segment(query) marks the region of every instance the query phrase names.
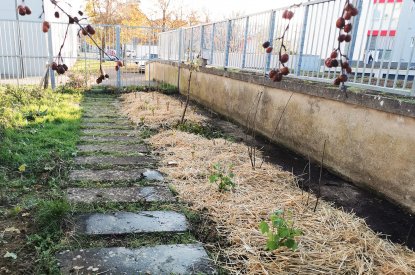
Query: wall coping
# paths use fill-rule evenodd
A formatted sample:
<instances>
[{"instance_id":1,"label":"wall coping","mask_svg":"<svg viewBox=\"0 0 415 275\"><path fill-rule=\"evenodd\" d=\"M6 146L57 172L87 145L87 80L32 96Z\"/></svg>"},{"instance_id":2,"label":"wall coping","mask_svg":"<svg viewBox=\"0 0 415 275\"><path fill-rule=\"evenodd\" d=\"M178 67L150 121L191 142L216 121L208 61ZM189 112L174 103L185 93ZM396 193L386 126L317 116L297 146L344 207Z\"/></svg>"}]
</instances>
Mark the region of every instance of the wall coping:
<instances>
[{"instance_id":1,"label":"wall coping","mask_svg":"<svg viewBox=\"0 0 415 275\"><path fill-rule=\"evenodd\" d=\"M352 91L344 92L334 86L320 82L290 78L286 78L281 82L274 82L267 77L264 82L264 77L255 73L247 72L235 72L223 70L215 68L203 67L199 67L201 72L242 81L253 84L262 85L266 87L274 88L324 98L356 105L404 116L415 118L415 103L402 101L402 98L411 98L392 94L379 93L371 90L363 90L358 93ZM160 63L178 67L178 62L172 61L157 60L152 62ZM189 69L190 66L181 62L180 67Z\"/></svg>"}]
</instances>

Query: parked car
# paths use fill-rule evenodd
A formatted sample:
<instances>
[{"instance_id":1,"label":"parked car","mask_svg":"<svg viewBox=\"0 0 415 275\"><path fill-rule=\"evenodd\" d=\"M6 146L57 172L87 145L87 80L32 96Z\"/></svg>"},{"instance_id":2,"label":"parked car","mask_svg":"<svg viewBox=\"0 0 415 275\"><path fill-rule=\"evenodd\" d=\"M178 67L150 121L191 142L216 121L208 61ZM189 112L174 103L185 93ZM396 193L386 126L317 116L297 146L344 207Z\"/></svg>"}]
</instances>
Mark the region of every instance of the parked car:
<instances>
[{"instance_id":1,"label":"parked car","mask_svg":"<svg viewBox=\"0 0 415 275\"><path fill-rule=\"evenodd\" d=\"M136 51L134 50L126 50L126 57L136 57Z\"/></svg>"},{"instance_id":2,"label":"parked car","mask_svg":"<svg viewBox=\"0 0 415 275\"><path fill-rule=\"evenodd\" d=\"M157 59L158 58L158 54L151 54L143 56L141 58L137 58L135 61L135 62L138 66L139 70L139 72L145 72L145 67L147 62L151 60Z\"/></svg>"}]
</instances>

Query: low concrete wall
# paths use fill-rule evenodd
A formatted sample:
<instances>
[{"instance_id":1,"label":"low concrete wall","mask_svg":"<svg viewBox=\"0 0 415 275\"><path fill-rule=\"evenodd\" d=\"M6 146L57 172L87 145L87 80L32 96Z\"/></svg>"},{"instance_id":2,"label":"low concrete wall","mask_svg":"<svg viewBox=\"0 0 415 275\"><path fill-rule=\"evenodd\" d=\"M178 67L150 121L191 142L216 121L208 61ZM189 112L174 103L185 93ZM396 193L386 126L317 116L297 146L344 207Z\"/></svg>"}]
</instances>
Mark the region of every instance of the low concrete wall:
<instances>
[{"instance_id":1,"label":"low concrete wall","mask_svg":"<svg viewBox=\"0 0 415 275\"><path fill-rule=\"evenodd\" d=\"M245 126L248 113L252 108L259 92L264 91L257 113L257 131L267 137L271 137L286 104L292 94L293 95L281 120L278 133L273 140L305 156L309 156L315 160L320 161L325 140L327 141L324 161L327 168L357 184L376 191L405 207L415 213L415 104L401 102L395 99L383 98L377 95L350 93L346 96L336 88L330 87L317 83L288 79L280 83L274 83L259 76L248 74L227 72L215 69L201 68L200 72L195 72L192 77L191 92L192 98L207 107ZM151 78L174 85L178 85L178 71L177 64L169 62L153 62L150 67ZM180 76L180 88L182 92L186 91L189 71L187 66L182 65Z\"/></svg>"}]
</instances>

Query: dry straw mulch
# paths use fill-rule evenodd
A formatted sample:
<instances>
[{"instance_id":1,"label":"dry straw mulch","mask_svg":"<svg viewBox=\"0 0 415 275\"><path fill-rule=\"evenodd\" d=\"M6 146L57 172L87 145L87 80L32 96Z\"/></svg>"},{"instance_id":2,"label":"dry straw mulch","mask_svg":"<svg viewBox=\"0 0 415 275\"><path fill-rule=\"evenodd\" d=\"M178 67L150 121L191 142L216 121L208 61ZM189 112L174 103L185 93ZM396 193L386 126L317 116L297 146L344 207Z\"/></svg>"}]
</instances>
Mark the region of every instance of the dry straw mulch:
<instances>
[{"instance_id":1,"label":"dry straw mulch","mask_svg":"<svg viewBox=\"0 0 415 275\"><path fill-rule=\"evenodd\" d=\"M415 274L415 253L401 246L393 244L379 237L367 226L363 220L349 213L336 209L326 202L320 202L316 212L312 212L316 199L312 194L306 206L307 194L302 192L291 173L283 171L277 166L265 162L261 168L252 169L245 145L230 142L223 139L208 140L203 137L168 129L152 137L149 141L162 158L161 171L167 174L178 193L181 200L188 203L193 210L202 212L214 222L217 233L228 245L221 247L219 243L206 244L218 255L218 264L234 274ZM265 250L266 238L259 232L258 225L261 220L268 219L270 214L277 209L283 209L291 214L289 219L293 221L295 227L303 230L303 235L297 238L300 247L295 251L283 248L270 252ZM232 192L219 193L216 185L209 183L208 179L214 163L219 163L223 166L233 165L232 171L235 175L236 187ZM143 103L137 98L132 99L132 95L126 95L126 107L131 117L137 121L146 111L134 111ZM163 119L161 114L156 114L158 122L163 123L171 119L171 112ZM172 103L174 99L166 97ZM178 165L172 166L172 161Z\"/></svg>"}]
</instances>

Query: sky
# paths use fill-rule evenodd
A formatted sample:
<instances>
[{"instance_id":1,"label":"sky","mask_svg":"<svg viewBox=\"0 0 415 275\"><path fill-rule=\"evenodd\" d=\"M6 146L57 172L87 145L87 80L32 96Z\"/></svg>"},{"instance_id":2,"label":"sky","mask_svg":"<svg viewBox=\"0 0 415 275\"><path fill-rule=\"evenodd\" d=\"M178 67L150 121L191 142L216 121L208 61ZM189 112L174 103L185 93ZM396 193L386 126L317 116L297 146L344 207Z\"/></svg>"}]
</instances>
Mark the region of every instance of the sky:
<instances>
[{"instance_id":1,"label":"sky","mask_svg":"<svg viewBox=\"0 0 415 275\"><path fill-rule=\"evenodd\" d=\"M287 6L303 2L305 0L171 0L174 6L182 6L188 10L195 10L199 11L199 15L203 11L209 11L209 14L212 20L220 20L228 18L237 14L245 14L245 15ZM141 7L144 12L150 16L159 17L159 14L157 14L155 6L156 0L141 0Z\"/></svg>"}]
</instances>

